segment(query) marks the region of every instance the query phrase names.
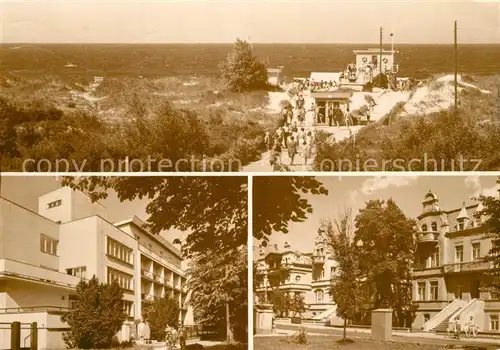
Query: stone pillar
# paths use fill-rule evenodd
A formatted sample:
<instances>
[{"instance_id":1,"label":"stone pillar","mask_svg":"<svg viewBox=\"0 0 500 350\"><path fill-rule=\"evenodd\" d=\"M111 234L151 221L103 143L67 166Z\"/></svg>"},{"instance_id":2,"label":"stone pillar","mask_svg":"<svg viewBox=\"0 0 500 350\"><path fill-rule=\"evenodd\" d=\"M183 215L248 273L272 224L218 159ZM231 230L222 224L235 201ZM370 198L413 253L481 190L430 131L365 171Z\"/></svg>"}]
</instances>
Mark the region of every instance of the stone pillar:
<instances>
[{"instance_id":1,"label":"stone pillar","mask_svg":"<svg viewBox=\"0 0 500 350\"><path fill-rule=\"evenodd\" d=\"M256 327L256 334L271 334L273 330L273 318L274 318L272 305L265 304L261 304L256 306L256 315L255 319Z\"/></svg>"},{"instance_id":2,"label":"stone pillar","mask_svg":"<svg viewBox=\"0 0 500 350\"><path fill-rule=\"evenodd\" d=\"M371 335L373 339L378 340L387 341L391 339L392 335L392 309L377 309L372 311L371 324Z\"/></svg>"}]
</instances>

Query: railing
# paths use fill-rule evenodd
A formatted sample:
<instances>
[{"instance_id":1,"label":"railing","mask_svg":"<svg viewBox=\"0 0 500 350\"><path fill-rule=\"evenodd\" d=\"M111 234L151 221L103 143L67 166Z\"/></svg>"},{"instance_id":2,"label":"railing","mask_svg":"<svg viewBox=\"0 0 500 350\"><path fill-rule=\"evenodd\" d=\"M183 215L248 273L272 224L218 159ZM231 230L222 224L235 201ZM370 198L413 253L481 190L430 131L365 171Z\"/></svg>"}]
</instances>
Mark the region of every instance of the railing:
<instances>
[{"instance_id":1,"label":"railing","mask_svg":"<svg viewBox=\"0 0 500 350\"><path fill-rule=\"evenodd\" d=\"M437 237L438 233L436 232L431 232L433 231L429 232L422 232L418 233L417 237L417 241L420 243L436 243L438 242L438 238Z\"/></svg>"},{"instance_id":2,"label":"railing","mask_svg":"<svg viewBox=\"0 0 500 350\"><path fill-rule=\"evenodd\" d=\"M449 320L449 328L456 322L460 323L461 329L463 329L467 325L469 321L472 315L473 320L479 328L479 332L483 330L484 326L481 322L477 322L478 319L484 319L484 301L477 299L472 299L463 307L454 314L452 316Z\"/></svg>"},{"instance_id":3,"label":"railing","mask_svg":"<svg viewBox=\"0 0 500 350\"><path fill-rule=\"evenodd\" d=\"M49 306L33 306L29 307L16 307L4 308L0 308L0 314L17 313L23 313L44 312L68 312L73 309L67 307Z\"/></svg>"},{"instance_id":4,"label":"railing","mask_svg":"<svg viewBox=\"0 0 500 350\"><path fill-rule=\"evenodd\" d=\"M316 255L312 257L312 262L315 264L323 264L325 261L325 256L321 255Z\"/></svg>"},{"instance_id":5,"label":"railing","mask_svg":"<svg viewBox=\"0 0 500 350\"><path fill-rule=\"evenodd\" d=\"M172 271L180 275L184 275L184 273L180 267L176 266L170 262L166 260L166 259L151 251L147 248L141 245L139 245L139 251L141 251L145 256L149 258L152 257L161 265L165 266L166 267Z\"/></svg>"},{"instance_id":6,"label":"railing","mask_svg":"<svg viewBox=\"0 0 500 350\"><path fill-rule=\"evenodd\" d=\"M454 301L450 303L445 307L436 315L426 322L424 323L423 328L424 331L428 331L432 329L438 325L443 321L447 318L446 317L450 316L450 312L454 312L455 309L464 307L467 303L463 300L459 299L455 299Z\"/></svg>"},{"instance_id":7,"label":"railing","mask_svg":"<svg viewBox=\"0 0 500 350\"><path fill-rule=\"evenodd\" d=\"M9 259L0 259L0 274L7 276L19 277L20 278L34 280L57 285L74 288L79 283L81 279L78 277L70 275L60 272L51 270L37 266Z\"/></svg>"},{"instance_id":8,"label":"railing","mask_svg":"<svg viewBox=\"0 0 500 350\"><path fill-rule=\"evenodd\" d=\"M443 273L453 273L466 272L475 271L488 270L493 268L493 262L483 261L479 260L481 261L465 262L461 263L449 264L443 266Z\"/></svg>"}]
</instances>

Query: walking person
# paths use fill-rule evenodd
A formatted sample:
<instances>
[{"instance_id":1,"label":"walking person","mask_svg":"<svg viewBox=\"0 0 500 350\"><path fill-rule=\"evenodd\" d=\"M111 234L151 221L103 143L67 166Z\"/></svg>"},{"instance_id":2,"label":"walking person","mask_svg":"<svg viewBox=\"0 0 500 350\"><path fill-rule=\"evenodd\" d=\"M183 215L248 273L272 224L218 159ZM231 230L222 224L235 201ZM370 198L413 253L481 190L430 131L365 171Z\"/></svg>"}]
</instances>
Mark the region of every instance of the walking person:
<instances>
[{"instance_id":1,"label":"walking person","mask_svg":"<svg viewBox=\"0 0 500 350\"><path fill-rule=\"evenodd\" d=\"M290 165L293 165L294 158L297 152L297 142L293 136L291 136L288 145L288 153L290 160Z\"/></svg>"},{"instance_id":2,"label":"walking person","mask_svg":"<svg viewBox=\"0 0 500 350\"><path fill-rule=\"evenodd\" d=\"M271 151L270 150L272 146L272 140L269 132L266 132L264 139L264 142L266 146L267 151Z\"/></svg>"},{"instance_id":3,"label":"walking person","mask_svg":"<svg viewBox=\"0 0 500 350\"><path fill-rule=\"evenodd\" d=\"M180 350L185 350L186 348L187 333L186 330L182 324L179 329L179 333L178 337L179 341Z\"/></svg>"},{"instance_id":4,"label":"walking person","mask_svg":"<svg viewBox=\"0 0 500 350\"><path fill-rule=\"evenodd\" d=\"M308 161L311 157L312 146L311 143L305 141L304 148L303 147L303 152L304 166L307 166L308 162Z\"/></svg>"}]
</instances>

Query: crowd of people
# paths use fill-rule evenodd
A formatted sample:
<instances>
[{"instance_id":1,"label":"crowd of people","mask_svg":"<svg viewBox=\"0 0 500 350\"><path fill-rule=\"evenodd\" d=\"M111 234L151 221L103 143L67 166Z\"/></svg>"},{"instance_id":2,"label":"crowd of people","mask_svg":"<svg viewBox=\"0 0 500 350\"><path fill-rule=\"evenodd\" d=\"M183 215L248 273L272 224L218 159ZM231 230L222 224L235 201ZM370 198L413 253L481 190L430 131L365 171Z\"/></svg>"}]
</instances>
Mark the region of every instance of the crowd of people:
<instances>
[{"instance_id":1,"label":"crowd of people","mask_svg":"<svg viewBox=\"0 0 500 350\"><path fill-rule=\"evenodd\" d=\"M274 134L267 132L264 139L269 155L269 161L274 170L284 165L293 165L297 158L301 157L301 163L306 165L312 156L314 141L314 131L305 131L305 121L306 115L305 100L303 94L303 89L306 85L302 85L296 89L292 99L292 103L282 106L280 122L278 127ZM289 164L283 164L282 151L287 151L289 159Z\"/></svg>"}]
</instances>

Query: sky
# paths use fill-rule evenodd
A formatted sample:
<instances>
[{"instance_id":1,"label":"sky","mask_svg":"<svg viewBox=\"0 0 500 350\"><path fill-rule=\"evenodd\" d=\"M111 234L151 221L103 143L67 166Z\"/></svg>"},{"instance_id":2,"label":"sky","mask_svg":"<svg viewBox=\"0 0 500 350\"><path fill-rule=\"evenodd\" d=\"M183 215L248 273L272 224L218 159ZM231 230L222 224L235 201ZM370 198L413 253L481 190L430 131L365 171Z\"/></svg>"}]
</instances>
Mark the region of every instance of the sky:
<instances>
[{"instance_id":1,"label":"sky","mask_svg":"<svg viewBox=\"0 0 500 350\"><path fill-rule=\"evenodd\" d=\"M182 0L122 0L116 1L66 0L10 1L0 0L1 35L3 43L231 43L237 37L250 40L255 43L379 43L379 26L384 28L385 40L389 40L389 33L394 32L394 43L453 43L453 21L458 21L460 43L500 43L500 2L463 0L455 1L405 0L287 0Z\"/></svg>"},{"instance_id":2,"label":"sky","mask_svg":"<svg viewBox=\"0 0 500 350\"><path fill-rule=\"evenodd\" d=\"M60 179L50 176L18 176L14 177L2 175L2 197L7 199L35 212L38 212L38 197L61 187L60 183ZM144 221L149 217L146 213L147 199L120 202L114 191L110 191L107 199L98 202L104 206L106 214L106 219L111 222L117 222L130 219L135 215ZM185 239L186 233L173 229L160 234L165 238L171 242L176 238Z\"/></svg>"},{"instance_id":3,"label":"sky","mask_svg":"<svg viewBox=\"0 0 500 350\"><path fill-rule=\"evenodd\" d=\"M471 199L481 194L494 196L498 194L496 187L497 176L462 176L386 176L370 177L364 176L320 177L316 178L329 190L329 195L310 195L306 196L313 209L313 213L309 215L307 221L300 223L289 223L289 234L275 233L271 235L270 244L279 244L280 249L286 241L290 243L292 249L304 252L312 252L316 235L322 221L326 219L335 219L339 213L345 209L351 208L354 217L367 201L377 199L385 200L392 198L403 211L407 217L416 218L421 212L423 199L426 193L431 191L437 195L442 209L449 210L460 208L464 202L468 205L478 203ZM254 178L255 183L259 178Z\"/></svg>"}]
</instances>

